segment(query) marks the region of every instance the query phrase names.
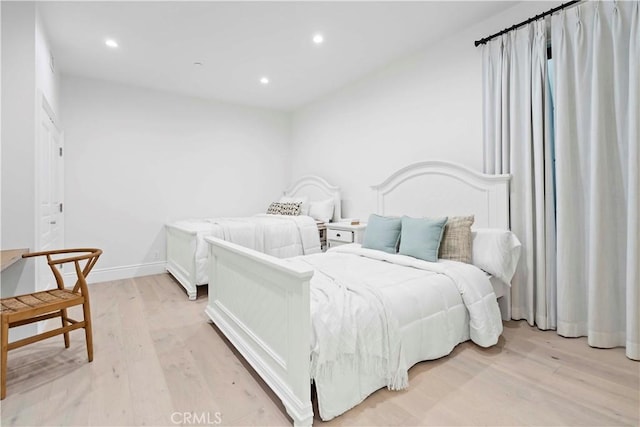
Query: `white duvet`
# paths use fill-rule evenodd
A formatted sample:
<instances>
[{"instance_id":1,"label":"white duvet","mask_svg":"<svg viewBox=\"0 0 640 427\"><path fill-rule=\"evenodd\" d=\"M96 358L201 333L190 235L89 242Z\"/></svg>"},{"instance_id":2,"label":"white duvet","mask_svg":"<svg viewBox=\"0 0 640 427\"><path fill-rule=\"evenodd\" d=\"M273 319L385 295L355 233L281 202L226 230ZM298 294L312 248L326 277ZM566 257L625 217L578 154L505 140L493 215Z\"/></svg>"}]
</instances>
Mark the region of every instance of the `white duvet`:
<instances>
[{"instance_id":1,"label":"white duvet","mask_svg":"<svg viewBox=\"0 0 640 427\"><path fill-rule=\"evenodd\" d=\"M480 346L486 347L496 344L502 332L501 316L493 289L485 273L475 266L451 261L428 262L406 256L365 249L356 244L335 247L323 255L306 256L295 260L310 264L315 270L311 283L312 336L311 341L311 376L316 385L320 415L323 420L329 420L356 405L378 388L401 389L408 386L408 368L419 361L439 358L449 353L459 343L471 339Z\"/></svg>"},{"instance_id":2,"label":"white duvet","mask_svg":"<svg viewBox=\"0 0 640 427\"><path fill-rule=\"evenodd\" d=\"M215 237L280 258L319 253L321 250L318 230L315 220L308 216L294 216L259 214L251 217L218 218L186 220L174 222L173 226L196 233L196 248L195 252L196 270L196 283L200 285L208 283L207 261L208 255L208 247L204 239L206 236Z\"/></svg>"}]
</instances>

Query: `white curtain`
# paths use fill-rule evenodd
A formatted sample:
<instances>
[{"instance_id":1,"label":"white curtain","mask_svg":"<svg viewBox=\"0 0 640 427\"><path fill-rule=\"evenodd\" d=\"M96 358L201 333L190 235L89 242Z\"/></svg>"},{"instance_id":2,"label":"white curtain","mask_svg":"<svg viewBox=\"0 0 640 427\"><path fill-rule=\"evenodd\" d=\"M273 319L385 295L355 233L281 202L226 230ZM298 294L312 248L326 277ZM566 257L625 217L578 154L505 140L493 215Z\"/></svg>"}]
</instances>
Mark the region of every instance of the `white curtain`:
<instances>
[{"instance_id":1,"label":"white curtain","mask_svg":"<svg viewBox=\"0 0 640 427\"><path fill-rule=\"evenodd\" d=\"M535 323L542 329L555 328L555 215L550 121L550 100L547 77L546 32L546 22L541 20L488 42L483 48L483 67L484 173L508 173L512 175L510 186L510 227L522 243L522 251L517 271L512 281L511 296L511 316L515 319L525 319L531 324Z\"/></svg>"},{"instance_id":2,"label":"white curtain","mask_svg":"<svg viewBox=\"0 0 640 427\"><path fill-rule=\"evenodd\" d=\"M624 346L628 358L640 359L640 229L639 225L640 205L639 151L640 129L640 17L639 2L587 2L553 16L551 20L553 53L555 69L555 126L557 197L557 329L559 334L568 337L587 336L589 345L604 348Z\"/></svg>"}]
</instances>

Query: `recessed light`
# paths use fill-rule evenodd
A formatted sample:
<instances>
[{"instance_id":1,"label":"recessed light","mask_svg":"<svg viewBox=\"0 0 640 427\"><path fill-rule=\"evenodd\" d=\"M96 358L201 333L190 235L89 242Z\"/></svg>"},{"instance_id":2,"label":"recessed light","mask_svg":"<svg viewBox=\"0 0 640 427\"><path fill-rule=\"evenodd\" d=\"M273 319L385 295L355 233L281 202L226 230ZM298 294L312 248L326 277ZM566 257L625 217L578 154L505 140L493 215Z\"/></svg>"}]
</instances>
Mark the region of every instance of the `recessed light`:
<instances>
[{"instance_id":1,"label":"recessed light","mask_svg":"<svg viewBox=\"0 0 640 427\"><path fill-rule=\"evenodd\" d=\"M260 83L264 85L270 84L269 83L269 79L266 77L261 77L260 79Z\"/></svg>"},{"instance_id":2,"label":"recessed light","mask_svg":"<svg viewBox=\"0 0 640 427\"><path fill-rule=\"evenodd\" d=\"M318 33L313 36L313 39L312 39L315 44L322 44L324 40L324 38L322 34Z\"/></svg>"},{"instance_id":3,"label":"recessed light","mask_svg":"<svg viewBox=\"0 0 640 427\"><path fill-rule=\"evenodd\" d=\"M111 39L107 39L105 42L105 44L109 47L113 48L117 48L118 47L118 43L115 40Z\"/></svg>"}]
</instances>

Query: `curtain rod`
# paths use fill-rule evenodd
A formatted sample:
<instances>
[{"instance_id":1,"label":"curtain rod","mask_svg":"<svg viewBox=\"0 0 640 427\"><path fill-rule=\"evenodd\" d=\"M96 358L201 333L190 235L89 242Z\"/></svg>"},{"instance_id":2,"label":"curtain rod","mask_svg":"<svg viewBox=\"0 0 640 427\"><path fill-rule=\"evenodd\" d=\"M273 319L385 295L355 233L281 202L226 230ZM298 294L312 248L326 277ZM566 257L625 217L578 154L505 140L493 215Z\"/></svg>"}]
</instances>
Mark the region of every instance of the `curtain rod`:
<instances>
[{"instance_id":1,"label":"curtain rod","mask_svg":"<svg viewBox=\"0 0 640 427\"><path fill-rule=\"evenodd\" d=\"M476 41L474 43L475 47L486 43L494 38L523 26L544 17L571 6L575 4L580 2L582 0L573 0L560 5L545 12L535 16L501 31L492 35Z\"/></svg>"}]
</instances>

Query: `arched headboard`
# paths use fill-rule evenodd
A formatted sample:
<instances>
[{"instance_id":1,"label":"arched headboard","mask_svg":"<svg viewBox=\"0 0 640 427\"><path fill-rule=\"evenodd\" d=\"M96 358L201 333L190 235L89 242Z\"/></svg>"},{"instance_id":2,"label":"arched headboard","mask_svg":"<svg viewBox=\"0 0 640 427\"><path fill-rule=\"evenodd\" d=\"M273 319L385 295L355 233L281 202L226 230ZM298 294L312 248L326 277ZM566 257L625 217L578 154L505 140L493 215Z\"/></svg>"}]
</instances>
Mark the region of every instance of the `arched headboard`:
<instances>
[{"instance_id":1,"label":"arched headboard","mask_svg":"<svg viewBox=\"0 0 640 427\"><path fill-rule=\"evenodd\" d=\"M302 177L292 184L288 189L284 191L284 195L289 197L300 196L307 196L310 201L316 201L325 200L330 198L333 200L334 208L332 222L338 222L341 218L341 193L339 187L331 185L324 179L320 177L312 175L308 175Z\"/></svg>"},{"instance_id":2,"label":"arched headboard","mask_svg":"<svg viewBox=\"0 0 640 427\"><path fill-rule=\"evenodd\" d=\"M490 175L479 173L458 164L444 161L423 161L406 166L395 172L380 184L372 186L377 196L377 213L381 215L406 215L416 217L461 216L473 214L475 218L474 227L483 227L509 229L509 185L510 175Z\"/></svg>"}]
</instances>

